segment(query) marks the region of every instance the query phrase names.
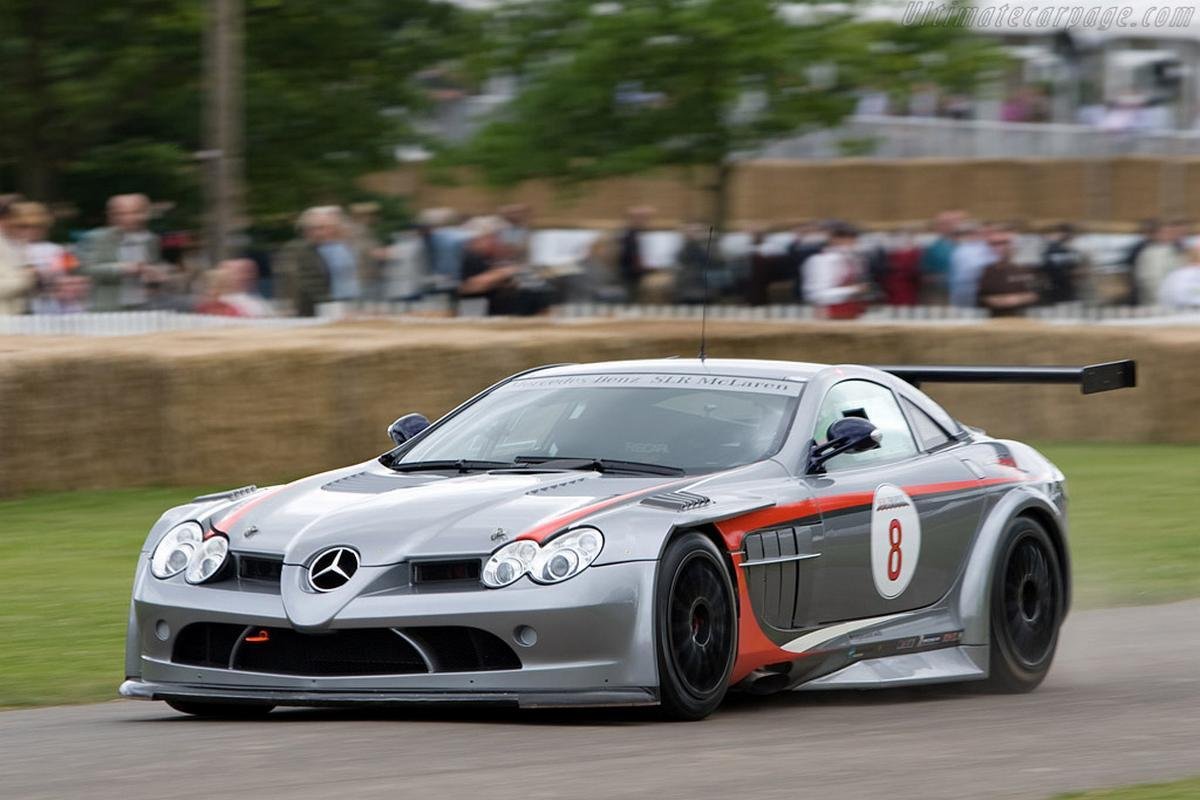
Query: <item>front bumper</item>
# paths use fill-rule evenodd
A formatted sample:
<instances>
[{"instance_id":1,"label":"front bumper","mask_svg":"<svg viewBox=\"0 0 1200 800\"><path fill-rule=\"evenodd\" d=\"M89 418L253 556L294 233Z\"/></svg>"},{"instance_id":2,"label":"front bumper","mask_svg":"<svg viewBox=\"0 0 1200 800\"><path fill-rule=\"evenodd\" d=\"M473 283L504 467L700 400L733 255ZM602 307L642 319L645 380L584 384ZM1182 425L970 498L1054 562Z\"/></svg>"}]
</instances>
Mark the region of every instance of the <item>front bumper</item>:
<instances>
[{"instance_id":1,"label":"front bumper","mask_svg":"<svg viewBox=\"0 0 1200 800\"><path fill-rule=\"evenodd\" d=\"M160 581L147 574L144 558L136 580L126 663L127 680L119 690L124 697L264 703L279 705L380 705L410 703L471 702L530 707L543 706L645 705L657 702L658 681L653 632L654 562L642 561L593 566L564 583L543 587L525 579L505 589L359 595L352 598L322 626L300 625L289 615L281 593L249 590L232 582L195 587L179 581ZM179 632L191 623L218 623L292 629L309 633L347 629L464 626L484 630L509 644L520 660L520 668L454 672L444 671L378 675L315 675L270 673L176 663L172 654ZM517 630L530 627L537 633L534 644L518 639Z\"/></svg>"}]
</instances>

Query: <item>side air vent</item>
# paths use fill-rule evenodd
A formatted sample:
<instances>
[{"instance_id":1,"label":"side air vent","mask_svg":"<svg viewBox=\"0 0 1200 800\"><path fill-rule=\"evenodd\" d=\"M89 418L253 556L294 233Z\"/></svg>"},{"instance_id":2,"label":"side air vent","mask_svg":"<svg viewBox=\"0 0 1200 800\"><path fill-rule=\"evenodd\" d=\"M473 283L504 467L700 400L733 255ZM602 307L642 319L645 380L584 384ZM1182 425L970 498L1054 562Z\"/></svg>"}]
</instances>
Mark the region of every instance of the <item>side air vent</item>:
<instances>
[{"instance_id":1,"label":"side air vent","mask_svg":"<svg viewBox=\"0 0 1200 800\"><path fill-rule=\"evenodd\" d=\"M745 558L741 565L743 569L752 607L760 619L768 625L777 629L788 630L804 627L803 610L809 607L808 599L812 594L815 562L820 559L820 552L814 552L813 527L800 526L782 528L751 533L744 538Z\"/></svg>"},{"instance_id":2,"label":"side air vent","mask_svg":"<svg viewBox=\"0 0 1200 800\"><path fill-rule=\"evenodd\" d=\"M712 502L709 497L685 491L674 491L672 492L665 492L653 495L641 501L641 504L674 511L683 511L705 506Z\"/></svg>"}]
</instances>

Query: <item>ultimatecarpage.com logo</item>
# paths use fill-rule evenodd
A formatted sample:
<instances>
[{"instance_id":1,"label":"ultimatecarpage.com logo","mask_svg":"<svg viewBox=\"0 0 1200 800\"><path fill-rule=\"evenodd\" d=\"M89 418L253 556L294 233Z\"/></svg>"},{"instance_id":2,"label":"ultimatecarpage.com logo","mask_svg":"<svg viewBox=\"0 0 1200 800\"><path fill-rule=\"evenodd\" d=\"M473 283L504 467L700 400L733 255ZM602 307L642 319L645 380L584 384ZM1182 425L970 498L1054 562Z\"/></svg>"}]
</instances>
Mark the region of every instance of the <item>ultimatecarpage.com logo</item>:
<instances>
[{"instance_id":1,"label":"ultimatecarpage.com logo","mask_svg":"<svg viewBox=\"0 0 1200 800\"><path fill-rule=\"evenodd\" d=\"M1067 5L1008 2L996 5L977 6L955 3L942 3L929 0L912 0L905 7L900 24L908 26L920 25L975 28L1049 30L1079 28L1106 31L1112 29L1139 29L1186 28L1192 24L1196 9L1195 5L1183 2L1144 6L1091 4Z\"/></svg>"}]
</instances>

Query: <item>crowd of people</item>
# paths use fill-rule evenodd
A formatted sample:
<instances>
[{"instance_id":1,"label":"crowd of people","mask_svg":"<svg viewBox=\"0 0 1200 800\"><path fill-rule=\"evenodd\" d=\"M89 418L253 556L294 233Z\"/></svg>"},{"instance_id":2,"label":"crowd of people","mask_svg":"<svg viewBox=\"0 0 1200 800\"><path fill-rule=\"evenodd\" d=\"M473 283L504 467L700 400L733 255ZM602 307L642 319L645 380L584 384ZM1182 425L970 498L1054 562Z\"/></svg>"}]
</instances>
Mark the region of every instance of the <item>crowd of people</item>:
<instances>
[{"instance_id":1,"label":"crowd of people","mask_svg":"<svg viewBox=\"0 0 1200 800\"><path fill-rule=\"evenodd\" d=\"M927 230L906 228L886 233L864 233L842 221L800 224L792 231L755 231L742 257L742 297L753 306L784 299L811 305L824 317L839 319L859 317L870 305L911 306L949 306L984 309L992 316L1015 316L1034 306L1082 302L1094 305L1155 305L1173 309L1200 308L1200 249L1189 249L1189 225L1184 221L1146 222L1142 233L1114 263L1097 264L1073 243L1078 232L1065 223L1036 232L1012 223L980 222L959 210L939 214ZM675 302L696 302L696 277L686 275L701 268L684 245ZM621 242L630 243L643 215L632 214ZM739 286L736 274L723 285ZM725 259L725 269L740 259ZM687 240L696 243L694 231Z\"/></svg>"},{"instance_id":2,"label":"crowd of people","mask_svg":"<svg viewBox=\"0 0 1200 800\"><path fill-rule=\"evenodd\" d=\"M696 221L671 232L655 224L655 209L644 206L629 208L624 226L617 232L573 231L567 254L552 258L534 244L537 236L527 205L508 205L492 214L463 219L450 209L423 210L411 227L382 238L370 205L313 207L298 216L295 239L276 249L242 247L239 256L208 265L193 236L177 233L162 236L151 229L152 203L142 194L122 194L108 200L107 225L84 234L70 247L50 240L54 219L44 205L13 196L0 197L0 314L60 314L87 311L170 310L229 316L315 315L329 303L356 307L375 301L415 300L432 294L444 296L460 314L535 315L560 302L808 304L826 319L854 319L872 305L943 305L983 309L994 316L1013 316L1033 306L1082 301L1098 305L1137 304L1200 308L1200 250L1188 251L1189 226L1181 221L1149 222L1119 262L1100 269L1073 243L1077 233L1069 224L1033 232L1016 225L975 221L962 211L944 211L929 226L865 233L844 221L804 222L788 228L730 232L713 242L710 228Z\"/></svg>"}]
</instances>

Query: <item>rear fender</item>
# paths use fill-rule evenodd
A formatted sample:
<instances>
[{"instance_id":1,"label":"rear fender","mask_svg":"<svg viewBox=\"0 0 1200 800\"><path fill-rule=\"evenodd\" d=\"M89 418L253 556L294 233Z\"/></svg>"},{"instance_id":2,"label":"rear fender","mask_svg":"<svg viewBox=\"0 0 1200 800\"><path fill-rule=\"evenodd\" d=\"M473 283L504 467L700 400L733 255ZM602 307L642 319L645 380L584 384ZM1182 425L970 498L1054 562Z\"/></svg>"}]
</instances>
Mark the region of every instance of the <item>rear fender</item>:
<instances>
[{"instance_id":1,"label":"rear fender","mask_svg":"<svg viewBox=\"0 0 1200 800\"><path fill-rule=\"evenodd\" d=\"M990 601L995 560L1009 521L1023 513L1035 513L1043 523L1053 521L1049 531L1065 552L1065 517L1048 495L1030 485L1023 485L1008 491L994 506L981 526L972 552L960 582L958 593L958 615L964 628L963 645L988 645L990 632Z\"/></svg>"}]
</instances>

